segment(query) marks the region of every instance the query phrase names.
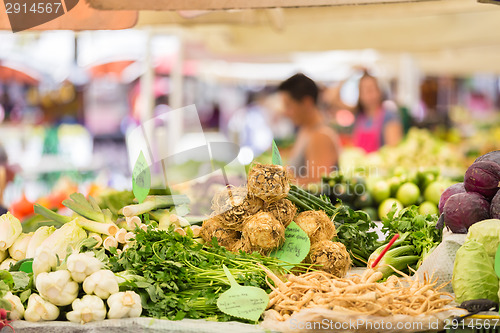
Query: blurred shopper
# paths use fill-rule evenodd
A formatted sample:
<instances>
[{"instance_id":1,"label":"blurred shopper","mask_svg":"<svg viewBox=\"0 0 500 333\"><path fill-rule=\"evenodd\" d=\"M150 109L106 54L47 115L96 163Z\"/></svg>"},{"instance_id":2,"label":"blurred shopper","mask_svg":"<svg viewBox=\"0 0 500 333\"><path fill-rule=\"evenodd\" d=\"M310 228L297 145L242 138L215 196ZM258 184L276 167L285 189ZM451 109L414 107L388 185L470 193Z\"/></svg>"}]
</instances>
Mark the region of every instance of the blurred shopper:
<instances>
[{"instance_id":1,"label":"blurred shopper","mask_svg":"<svg viewBox=\"0 0 500 333\"><path fill-rule=\"evenodd\" d=\"M243 160L250 162L254 156L258 156L269 149L272 143L273 135L267 116L269 112L265 105L265 100L269 92L265 89L260 91L249 91L247 94L246 106L235 112L229 121L228 127L231 133L231 137L236 138L236 141L244 151L252 150L252 156Z\"/></svg>"},{"instance_id":2,"label":"blurred shopper","mask_svg":"<svg viewBox=\"0 0 500 333\"><path fill-rule=\"evenodd\" d=\"M384 145L395 146L400 142L403 136L403 128L397 108L384 108L382 93L376 78L370 75L365 71L359 82L359 96L357 105L354 110L356 117L353 134L353 141L354 145L364 149L367 152L372 152L377 150Z\"/></svg>"},{"instance_id":3,"label":"blurred shopper","mask_svg":"<svg viewBox=\"0 0 500 333\"><path fill-rule=\"evenodd\" d=\"M3 146L3 145L0 144L0 215L6 214L7 210L4 205L4 192L8 182L13 179L9 179L8 159L7 154Z\"/></svg>"},{"instance_id":4,"label":"blurred shopper","mask_svg":"<svg viewBox=\"0 0 500 333\"><path fill-rule=\"evenodd\" d=\"M281 93L286 115L298 126L298 134L292 150L291 157L289 161L289 165L299 184L305 184L319 182L322 176L329 173L337 168L338 164L340 149L340 144L337 135L333 129L327 125L324 116L318 109L318 88L314 81L302 74L296 74L280 84L278 89Z\"/></svg>"}]
</instances>

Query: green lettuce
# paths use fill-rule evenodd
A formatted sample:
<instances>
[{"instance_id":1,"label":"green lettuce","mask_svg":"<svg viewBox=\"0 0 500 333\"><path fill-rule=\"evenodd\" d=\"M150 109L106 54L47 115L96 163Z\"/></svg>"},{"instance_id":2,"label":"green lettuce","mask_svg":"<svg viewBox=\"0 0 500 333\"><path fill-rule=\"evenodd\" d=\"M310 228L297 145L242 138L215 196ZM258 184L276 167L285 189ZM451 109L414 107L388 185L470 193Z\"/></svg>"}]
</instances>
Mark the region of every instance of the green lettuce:
<instances>
[{"instance_id":1,"label":"green lettuce","mask_svg":"<svg viewBox=\"0 0 500 333\"><path fill-rule=\"evenodd\" d=\"M481 299L488 299L492 301L498 302L499 280L495 273L493 260L489 256L484 246L479 242L472 240L467 240L457 252L453 272L452 285L458 304L468 300Z\"/></svg>"}]
</instances>

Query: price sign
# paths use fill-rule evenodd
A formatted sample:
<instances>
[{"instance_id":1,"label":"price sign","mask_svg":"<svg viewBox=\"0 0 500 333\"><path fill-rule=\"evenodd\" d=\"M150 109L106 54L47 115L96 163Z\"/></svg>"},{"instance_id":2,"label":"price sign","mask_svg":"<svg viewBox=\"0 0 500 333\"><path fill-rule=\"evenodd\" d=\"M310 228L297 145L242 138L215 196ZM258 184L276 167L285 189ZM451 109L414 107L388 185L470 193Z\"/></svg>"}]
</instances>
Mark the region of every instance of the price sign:
<instances>
[{"instance_id":1,"label":"price sign","mask_svg":"<svg viewBox=\"0 0 500 333\"><path fill-rule=\"evenodd\" d=\"M133 179L132 177L133 185L133 192L135 196L139 203L142 203L149 193L151 185L151 181L150 170L146 160L142 151L141 152L135 164L133 171Z\"/></svg>"},{"instance_id":2,"label":"price sign","mask_svg":"<svg viewBox=\"0 0 500 333\"><path fill-rule=\"evenodd\" d=\"M293 264L293 265L287 268L291 269L295 265L301 263L305 259L309 252L310 248L310 240L308 236L295 222L291 222L289 226L285 229L285 241L282 247L270 254L270 255L288 263Z\"/></svg>"}]
</instances>

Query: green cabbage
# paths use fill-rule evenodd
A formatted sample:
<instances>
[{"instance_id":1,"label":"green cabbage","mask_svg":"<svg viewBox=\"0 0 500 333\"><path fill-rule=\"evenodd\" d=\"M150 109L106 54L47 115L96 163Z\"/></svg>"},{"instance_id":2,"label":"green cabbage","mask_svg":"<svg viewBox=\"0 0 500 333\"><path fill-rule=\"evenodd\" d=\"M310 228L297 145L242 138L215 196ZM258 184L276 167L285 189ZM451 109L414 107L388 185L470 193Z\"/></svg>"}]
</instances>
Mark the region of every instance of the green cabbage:
<instances>
[{"instance_id":1,"label":"green cabbage","mask_svg":"<svg viewBox=\"0 0 500 333\"><path fill-rule=\"evenodd\" d=\"M473 240L481 243L484 247L487 253L490 257L494 258L496 254L498 246L500 243L500 219L488 219L474 224L469 228L468 233L466 240Z\"/></svg>"},{"instance_id":2,"label":"green cabbage","mask_svg":"<svg viewBox=\"0 0 500 333\"><path fill-rule=\"evenodd\" d=\"M468 300L481 299L487 299L498 302L499 280L495 273L493 260L488 255L484 246L480 243L473 240L467 240L464 244L457 252L453 272L452 285L458 304Z\"/></svg>"}]
</instances>

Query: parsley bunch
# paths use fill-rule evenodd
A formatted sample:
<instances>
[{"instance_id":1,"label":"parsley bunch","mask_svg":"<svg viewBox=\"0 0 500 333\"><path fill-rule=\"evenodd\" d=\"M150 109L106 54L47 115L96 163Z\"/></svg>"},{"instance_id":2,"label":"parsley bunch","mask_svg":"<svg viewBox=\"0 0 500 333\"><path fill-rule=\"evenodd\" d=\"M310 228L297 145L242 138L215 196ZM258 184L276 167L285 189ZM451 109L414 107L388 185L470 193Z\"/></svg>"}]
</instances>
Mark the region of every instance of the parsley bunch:
<instances>
[{"instance_id":1,"label":"parsley bunch","mask_svg":"<svg viewBox=\"0 0 500 333\"><path fill-rule=\"evenodd\" d=\"M337 233L336 240L344 244L350 253L354 265L360 267L366 266L366 264L372 252L380 246L380 242L378 242L378 236L375 230L376 224L374 223L366 212L359 210L355 211L344 205L340 205L335 211L332 217L336 227Z\"/></svg>"},{"instance_id":2,"label":"parsley bunch","mask_svg":"<svg viewBox=\"0 0 500 333\"><path fill-rule=\"evenodd\" d=\"M135 244L120 255L110 256L108 266L126 281L120 284L124 288L133 289L141 295L144 310L143 316L173 320L180 320L184 318L203 319L222 321L237 320L221 312L216 305L218 296L229 289L230 285L221 265L225 264L235 278L241 285L258 287L268 289L265 278L266 274L257 264L262 264L278 273L285 273L284 263L275 258L261 256L259 253L248 254L241 252L237 254L231 252L213 242L212 247L206 247L196 242L189 236L184 236L172 231L155 230L151 228L147 231L137 230Z\"/></svg>"}]
</instances>

